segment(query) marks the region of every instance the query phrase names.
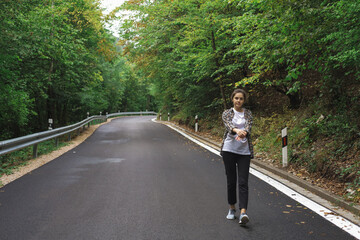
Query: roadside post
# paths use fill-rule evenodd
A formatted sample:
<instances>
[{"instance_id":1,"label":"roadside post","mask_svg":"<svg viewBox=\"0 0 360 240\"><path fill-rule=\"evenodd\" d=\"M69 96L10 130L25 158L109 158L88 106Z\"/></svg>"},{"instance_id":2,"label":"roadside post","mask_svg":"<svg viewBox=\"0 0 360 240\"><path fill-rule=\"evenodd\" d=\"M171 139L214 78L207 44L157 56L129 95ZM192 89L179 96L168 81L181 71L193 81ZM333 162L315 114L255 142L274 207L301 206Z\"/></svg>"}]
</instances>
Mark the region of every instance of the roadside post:
<instances>
[{"instance_id":1,"label":"roadside post","mask_svg":"<svg viewBox=\"0 0 360 240\"><path fill-rule=\"evenodd\" d=\"M38 144L34 144L33 147L33 158L37 158L38 154Z\"/></svg>"},{"instance_id":2,"label":"roadside post","mask_svg":"<svg viewBox=\"0 0 360 240\"><path fill-rule=\"evenodd\" d=\"M160 121L162 121L162 114L160 112Z\"/></svg>"},{"instance_id":3,"label":"roadside post","mask_svg":"<svg viewBox=\"0 0 360 240\"><path fill-rule=\"evenodd\" d=\"M168 121L170 121L170 113L168 111Z\"/></svg>"},{"instance_id":4,"label":"roadside post","mask_svg":"<svg viewBox=\"0 0 360 240\"><path fill-rule=\"evenodd\" d=\"M52 128L53 121L52 117L51 119L50 117L48 120L49 125L48 129L50 130L54 128Z\"/></svg>"},{"instance_id":5,"label":"roadside post","mask_svg":"<svg viewBox=\"0 0 360 240\"><path fill-rule=\"evenodd\" d=\"M285 129L282 129L282 157L283 167L287 167L288 165L288 156L287 145L288 141L287 134L287 128L283 128Z\"/></svg>"},{"instance_id":6,"label":"roadside post","mask_svg":"<svg viewBox=\"0 0 360 240\"><path fill-rule=\"evenodd\" d=\"M198 132L198 115L196 115L195 118L195 132Z\"/></svg>"}]
</instances>

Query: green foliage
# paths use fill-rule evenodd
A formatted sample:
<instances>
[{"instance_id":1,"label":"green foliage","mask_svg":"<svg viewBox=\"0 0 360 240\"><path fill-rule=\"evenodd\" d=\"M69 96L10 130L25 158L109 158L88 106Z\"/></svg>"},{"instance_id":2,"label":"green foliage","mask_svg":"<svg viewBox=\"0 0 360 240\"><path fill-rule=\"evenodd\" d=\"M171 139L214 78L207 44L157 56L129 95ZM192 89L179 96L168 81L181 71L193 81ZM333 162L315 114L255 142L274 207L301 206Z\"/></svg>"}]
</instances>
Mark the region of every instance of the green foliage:
<instances>
[{"instance_id":1,"label":"green foliage","mask_svg":"<svg viewBox=\"0 0 360 240\"><path fill-rule=\"evenodd\" d=\"M340 73L349 75L358 80L358 60L360 34L358 29L359 5L357 0L345 1L339 0L335 1L309 0L299 2L295 0L249 1L236 0L230 1L198 1L190 0L149 2L140 0L138 1L128 1L122 8L134 11L133 17L126 22L120 31L125 48L130 60L139 66L139 70L144 72L151 83L156 86L154 96L165 111L185 111L185 115L199 112L206 115L205 106L228 107L227 95L233 88L238 86L249 88L259 85L270 86L288 97L291 108L299 108L303 100L302 88L307 85L306 76L311 71L317 71L325 77L319 81L324 85L323 91L328 91L344 84L344 80L336 81L340 84L334 84ZM197 88L214 101L201 101L198 107L189 102L188 92L192 94L192 98L199 97Z\"/></svg>"},{"instance_id":2,"label":"green foliage","mask_svg":"<svg viewBox=\"0 0 360 240\"><path fill-rule=\"evenodd\" d=\"M0 40L0 61L5 64L0 64L0 125L2 129L0 139L6 139L46 130L48 126L48 117L53 119L55 128L81 120L86 117L87 112L94 114L109 112L143 110L147 107L152 110L153 105L146 106L144 99L148 98L147 91L139 92L135 90L137 85L145 85L140 83L140 77L131 73L131 68L124 58L120 56L121 48L115 46L116 40L104 27L105 23L98 0L80 0L72 1L49 0L45 1L2 1L0 12L1 25L0 30L2 36Z\"/></svg>"},{"instance_id":3,"label":"green foliage","mask_svg":"<svg viewBox=\"0 0 360 240\"><path fill-rule=\"evenodd\" d=\"M2 136L6 138L10 138L14 132L18 134L25 133L20 129L27 125L29 117L31 113L30 109L32 102L29 98L29 96L25 89L20 89L9 84L0 85L0 110L1 114L0 121L0 126L2 126Z\"/></svg>"},{"instance_id":4,"label":"green foliage","mask_svg":"<svg viewBox=\"0 0 360 240\"><path fill-rule=\"evenodd\" d=\"M360 74L360 66L358 60L360 56L360 44L358 40L360 35L360 24L358 20L360 16L360 2L356 0L340 0L338 1L329 1L330 3L326 4L322 12L325 20L324 25L327 29L327 34L322 37L319 41L324 47L324 54L322 58L324 65L322 71L326 74L333 74L336 70L344 72L344 74L355 74L359 80Z\"/></svg>"}]
</instances>

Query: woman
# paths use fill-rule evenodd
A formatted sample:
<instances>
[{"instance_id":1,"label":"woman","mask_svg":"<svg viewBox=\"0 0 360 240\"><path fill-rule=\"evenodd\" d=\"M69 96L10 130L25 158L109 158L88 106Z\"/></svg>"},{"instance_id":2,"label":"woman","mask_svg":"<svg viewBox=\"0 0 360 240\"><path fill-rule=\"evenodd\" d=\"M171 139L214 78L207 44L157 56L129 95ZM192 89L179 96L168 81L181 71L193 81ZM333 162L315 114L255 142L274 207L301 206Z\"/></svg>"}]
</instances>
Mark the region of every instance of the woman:
<instances>
[{"instance_id":1,"label":"woman","mask_svg":"<svg viewBox=\"0 0 360 240\"><path fill-rule=\"evenodd\" d=\"M222 118L226 128L221 149L221 153L225 167L227 182L228 204L229 202L230 208L226 219L235 219L235 205L237 201L236 192L237 181L238 182L239 200L240 218L239 223L244 225L250 220L246 212L248 203L248 179L249 175L250 159L253 158L253 147L251 143L251 139L252 115L250 110L244 108L243 105L247 99L247 93L241 89L235 89L231 95L231 99L233 103L233 108L223 111Z\"/></svg>"}]
</instances>

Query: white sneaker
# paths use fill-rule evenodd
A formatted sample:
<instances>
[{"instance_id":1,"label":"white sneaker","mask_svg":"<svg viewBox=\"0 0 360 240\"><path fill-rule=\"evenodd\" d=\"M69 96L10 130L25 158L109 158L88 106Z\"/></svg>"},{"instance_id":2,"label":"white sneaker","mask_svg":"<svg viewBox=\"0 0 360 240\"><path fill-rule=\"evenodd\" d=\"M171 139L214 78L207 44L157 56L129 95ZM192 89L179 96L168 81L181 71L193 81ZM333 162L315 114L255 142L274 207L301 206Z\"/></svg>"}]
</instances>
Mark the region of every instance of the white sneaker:
<instances>
[{"instance_id":1,"label":"white sneaker","mask_svg":"<svg viewBox=\"0 0 360 240\"><path fill-rule=\"evenodd\" d=\"M234 209L229 209L228 215L226 217L227 219L232 220L236 218L235 215L236 210Z\"/></svg>"},{"instance_id":2,"label":"white sneaker","mask_svg":"<svg viewBox=\"0 0 360 240\"><path fill-rule=\"evenodd\" d=\"M249 222L249 218L247 214L246 213L242 213L240 216L240 219L239 224L244 225Z\"/></svg>"}]
</instances>

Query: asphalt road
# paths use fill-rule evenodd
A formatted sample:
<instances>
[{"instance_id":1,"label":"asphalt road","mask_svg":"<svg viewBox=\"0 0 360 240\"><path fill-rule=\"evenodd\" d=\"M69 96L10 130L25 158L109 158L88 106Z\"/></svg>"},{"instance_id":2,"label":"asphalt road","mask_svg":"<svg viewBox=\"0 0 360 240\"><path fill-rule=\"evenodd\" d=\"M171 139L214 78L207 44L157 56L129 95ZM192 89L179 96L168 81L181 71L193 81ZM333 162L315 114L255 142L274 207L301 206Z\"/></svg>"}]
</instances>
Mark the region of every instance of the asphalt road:
<instances>
[{"instance_id":1,"label":"asphalt road","mask_svg":"<svg viewBox=\"0 0 360 240\"><path fill-rule=\"evenodd\" d=\"M226 197L226 181L224 167L220 157L201 148L167 127L151 121L151 117L126 117L116 119L109 123L100 127L82 144L49 163L0 189L0 240L65 239L73 240L110 239L207 239L277 239L328 239L354 239L350 235L311 211L255 177L250 175L250 200L248 212L251 222L245 227L241 227L237 221L225 220L228 208Z\"/></svg>"}]
</instances>

